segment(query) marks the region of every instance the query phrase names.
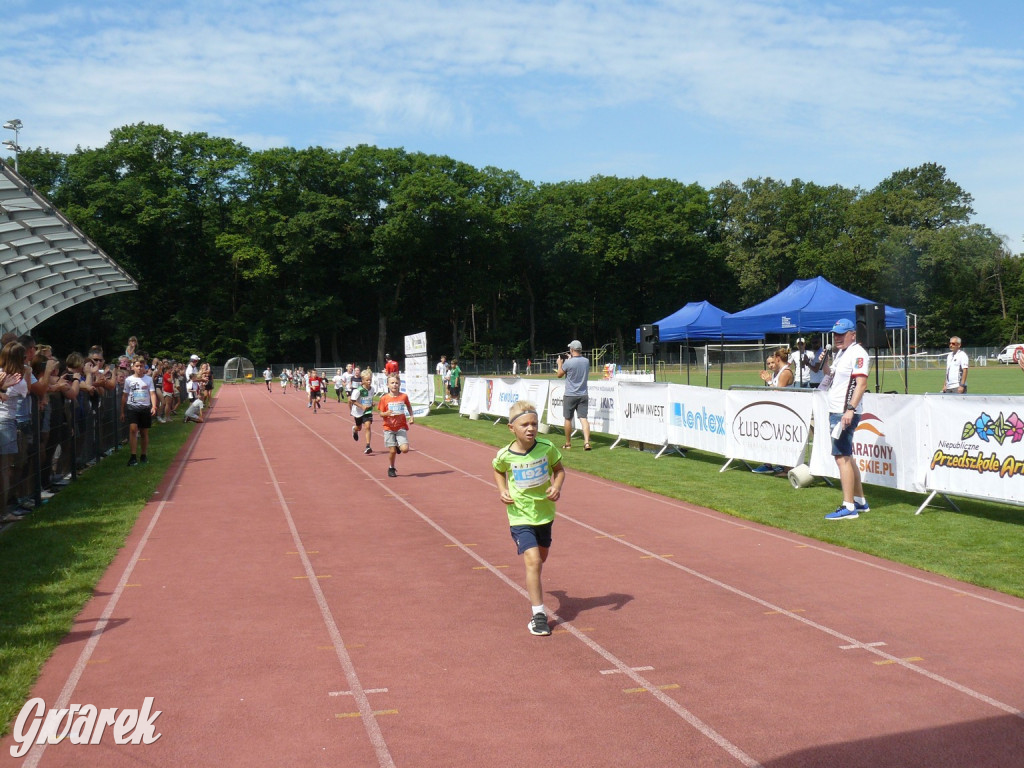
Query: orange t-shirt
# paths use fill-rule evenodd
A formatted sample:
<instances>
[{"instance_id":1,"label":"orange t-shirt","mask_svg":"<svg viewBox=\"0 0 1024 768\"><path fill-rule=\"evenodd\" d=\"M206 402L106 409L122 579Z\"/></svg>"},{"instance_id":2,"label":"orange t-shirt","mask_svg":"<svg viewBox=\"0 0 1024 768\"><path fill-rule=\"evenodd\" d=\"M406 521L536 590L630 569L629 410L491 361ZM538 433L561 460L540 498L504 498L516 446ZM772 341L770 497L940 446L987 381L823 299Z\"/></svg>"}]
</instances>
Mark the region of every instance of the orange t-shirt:
<instances>
[{"instance_id":1,"label":"orange t-shirt","mask_svg":"<svg viewBox=\"0 0 1024 768\"><path fill-rule=\"evenodd\" d=\"M406 394L402 393L395 395L388 393L379 398L377 408L383 418L383 428L388 431L408 430L407 416L412 414L411 404Z\"/></svg>"}]
</instances>

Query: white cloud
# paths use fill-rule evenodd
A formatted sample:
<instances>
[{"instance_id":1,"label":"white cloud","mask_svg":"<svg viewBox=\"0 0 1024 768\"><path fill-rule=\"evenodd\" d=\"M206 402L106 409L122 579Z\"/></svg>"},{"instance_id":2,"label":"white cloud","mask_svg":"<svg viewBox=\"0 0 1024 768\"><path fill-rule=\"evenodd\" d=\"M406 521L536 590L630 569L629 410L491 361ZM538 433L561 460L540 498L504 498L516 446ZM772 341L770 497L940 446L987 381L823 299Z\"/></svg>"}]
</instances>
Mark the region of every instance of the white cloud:
<instances>
[{"instance_id":1,"label":"white cloud","mask_svg":"<svg viewBox=\"0 0 1024 768\"><path fill-rule=\"evenodd\" d=\"M456 157L462 143L515 136L528 146L531 136L557 136L567 144L578 134L580 164L566 157L564 166L579 166L589 158L616 158L628 168L649 167L674 152L677 132L698 125L721 137L717 151L735 151L734 146L763 146L767 162L813 148L825 158L875 157L892 169L911 163L894 162L927 143L940 155L982 135L1019 135L1023 57L1017 48L1001 50L970 42L959 13L942 7L891 8L871 3L823 4L772 0L422 0L342 1L215 0L62 2L41 13L29 0L12 0L5 16L5 61L19 63L0 88L6 115L24 120L23 144L63 150L105 144L110 130L130 122L162 123L173 129L228 135L255 147L271 140L300 147L354 136L369 142L447 144ZM628 134L615 137L616 147L583 146L591 136L613 141L606 117L614 111L625 130L657 112L665 146L630 148ZM599 159L592 166L608 174L610 163Z\"/></svg>"}]
</instances>

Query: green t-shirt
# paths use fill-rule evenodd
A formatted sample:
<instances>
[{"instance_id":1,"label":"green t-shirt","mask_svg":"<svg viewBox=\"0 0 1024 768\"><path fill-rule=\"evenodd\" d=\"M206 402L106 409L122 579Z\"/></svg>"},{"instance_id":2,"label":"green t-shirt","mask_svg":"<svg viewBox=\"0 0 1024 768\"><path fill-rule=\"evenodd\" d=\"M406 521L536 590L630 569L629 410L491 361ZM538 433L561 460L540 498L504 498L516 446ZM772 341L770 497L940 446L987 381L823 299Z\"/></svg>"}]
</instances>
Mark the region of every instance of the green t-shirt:
<instances>
[{"instance_id":1,"label":"green t-shirt","mask_svg":"<svg viewBox=\"0 0 1024 768\"><path fill-rule=\"evenodd\" d=\"M546 497L546 492L551 483L553 468L561 462L561 454L553 444L544 438L537 438L534 447L526 454L514 452L512 443L500 450L492 462L493 469L505 474L513 504L507 506L509 525L540 525L552 522L555 516L555 503Z\"/></svg>"},{"instance_id":2,"label":"green t-shirt","mask_svg":"<svg viewBox=\"0 0 1024 768\"><path fill-rule=\"evenodd\" d=\"M454 387L459 387L459 380L461 376L461 368L457 365L451 369L449 382L449 386Z\"/></svg>"}]
</instances>

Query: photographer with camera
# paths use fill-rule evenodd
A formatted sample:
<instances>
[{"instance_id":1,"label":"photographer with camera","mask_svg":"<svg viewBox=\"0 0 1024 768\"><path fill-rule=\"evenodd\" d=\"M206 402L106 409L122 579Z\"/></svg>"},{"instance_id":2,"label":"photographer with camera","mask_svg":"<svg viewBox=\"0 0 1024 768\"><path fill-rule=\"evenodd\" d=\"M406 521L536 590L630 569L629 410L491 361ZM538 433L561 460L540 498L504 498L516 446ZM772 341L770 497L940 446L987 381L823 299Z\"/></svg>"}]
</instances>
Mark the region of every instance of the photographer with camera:
<instances>
[{"instance_id":1,"label":"photographer with camera","mask_svg":"<svg viewBox=\"0 0 1024 768\"><path fill-rule=\"evenodd\" d=\"M825 377L824 367L832 348L831 343L822 347L821 337L817 335L812 338L810 354L811 358L808 368L809 373L807 387L814 389L821 388Z\"/></svg>"},{"instance_id":2,"label":"photographer with camera","mask_svg":"<svg viewBox=\"0 0 1024 768\"><path fill-rule=\"evenodd\" d=\"M578 416L582 427L585 451L591 450L590 439L590 427L588 417L589 394L588 387L590 361L582 355L582 343L578 340L572 340L568 346L569 354L562 353L558 357L556 374L559 379L564 377L566 381L563 398L563 409L565 444L561 447L566 450L571 448L570 440L573 427L573 415Z\"/></svg>"}]
</instances>

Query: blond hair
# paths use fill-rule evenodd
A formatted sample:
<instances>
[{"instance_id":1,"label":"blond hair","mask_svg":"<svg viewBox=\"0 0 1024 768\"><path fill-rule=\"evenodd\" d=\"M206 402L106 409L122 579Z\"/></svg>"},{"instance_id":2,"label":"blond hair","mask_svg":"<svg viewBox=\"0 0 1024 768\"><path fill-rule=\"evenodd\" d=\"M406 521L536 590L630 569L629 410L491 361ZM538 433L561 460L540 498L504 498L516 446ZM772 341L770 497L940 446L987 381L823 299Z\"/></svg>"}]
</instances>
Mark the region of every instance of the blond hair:
<instances>
[{"instance_id":1,"label":"blond hair","mask_svg":"<svg viewBox=\"0 0 1024 768\"><path fill-rule=\"evenodd\" d=\"M518 400L510 407L508 416L510 424L517 418L525 413L532 413L537 414L537 407L532 403L525 400Z\"/></svg>"}]
</instances>

